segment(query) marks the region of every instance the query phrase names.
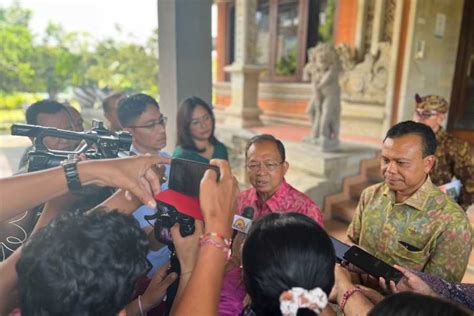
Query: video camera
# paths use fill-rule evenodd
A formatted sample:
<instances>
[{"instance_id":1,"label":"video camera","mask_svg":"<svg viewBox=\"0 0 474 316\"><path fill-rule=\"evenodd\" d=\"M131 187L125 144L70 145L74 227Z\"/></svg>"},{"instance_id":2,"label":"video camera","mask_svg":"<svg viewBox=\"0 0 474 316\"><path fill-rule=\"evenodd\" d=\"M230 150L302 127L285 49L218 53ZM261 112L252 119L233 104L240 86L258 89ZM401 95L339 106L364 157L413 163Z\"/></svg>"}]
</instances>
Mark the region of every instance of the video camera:
<instances>
[{"instance_id":1,"label":"video camera","mask_svg":"<svg viewBox=\"0 0 474 316\"><path fill-rule=\"evenodd\" d=\"M28 153L28 172L41 170L51 168L59 165L61 161L65 160L74 155L84 154L89 159L98 159L117 158L120 151L129 151L132 141L132 136L126 132L113 132L105 128L103 122L97 120L93 120L93 126L89 131L83 132L78 132L34 125L24 124L13 124L11 128L11 135L34 137L34 150ZM48 149L43 142L44 137L54 137L66 139L84 141L84 145L73 151L61 151Z\"/></svg>"}]
</instances>

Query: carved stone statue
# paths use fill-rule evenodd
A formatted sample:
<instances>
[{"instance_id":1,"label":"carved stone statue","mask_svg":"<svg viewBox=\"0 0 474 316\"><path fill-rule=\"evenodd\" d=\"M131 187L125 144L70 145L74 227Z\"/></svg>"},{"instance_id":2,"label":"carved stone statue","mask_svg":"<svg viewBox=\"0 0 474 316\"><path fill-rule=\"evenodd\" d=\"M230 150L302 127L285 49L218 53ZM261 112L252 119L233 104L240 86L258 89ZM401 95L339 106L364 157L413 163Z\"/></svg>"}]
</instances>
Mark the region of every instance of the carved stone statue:
<instances>
[{"instance_id":1,"label":"carved stone statue","mask_svg":"<svg viewBox=\"0 0 474 316\"><path fill-rule=\"evenodd\" d=\"M308 50L309 60L308 64L304 67L303 80L311 80L313 95L309 102L306 110L312 123L311 133L304 141L319 145L323 151L328 151L336 148L339 143L340 117L341 109L339 80L340 64L339 57L336 51L332 45L326 43L322 43Z\"/></svg>"}]
</instances>

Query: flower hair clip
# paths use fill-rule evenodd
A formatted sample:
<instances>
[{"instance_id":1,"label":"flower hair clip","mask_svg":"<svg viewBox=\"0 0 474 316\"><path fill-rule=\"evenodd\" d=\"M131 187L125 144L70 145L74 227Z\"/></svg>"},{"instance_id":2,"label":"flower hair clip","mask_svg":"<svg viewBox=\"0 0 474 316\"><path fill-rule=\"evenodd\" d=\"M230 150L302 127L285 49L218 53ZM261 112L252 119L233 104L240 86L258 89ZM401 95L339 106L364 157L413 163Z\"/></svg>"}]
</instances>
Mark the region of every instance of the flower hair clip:
<instances>
[{"instance_id":1,"label":"flower hair clip","mask_svg":"<svg viewBox=\"0 0 474 316\"><path fill-rule=\"evenodd\" d=\"M302 308L306 308L311 310L318 314L327 306L328 300L326 293L322 289L318 287L309 291L305 289L298 287L294 287L289 290L283 292L280 296L280 309L283 316L296 316L299 309Z\"/></svg>"}]
</instances>

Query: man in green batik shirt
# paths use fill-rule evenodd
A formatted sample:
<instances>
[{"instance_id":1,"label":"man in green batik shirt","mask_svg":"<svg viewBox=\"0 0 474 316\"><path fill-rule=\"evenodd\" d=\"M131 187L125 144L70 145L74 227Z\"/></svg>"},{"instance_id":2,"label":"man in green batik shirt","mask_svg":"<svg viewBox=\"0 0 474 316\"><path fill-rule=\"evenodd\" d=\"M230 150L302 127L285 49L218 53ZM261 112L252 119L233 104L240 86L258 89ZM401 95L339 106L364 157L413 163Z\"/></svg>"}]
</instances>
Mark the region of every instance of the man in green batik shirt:
<instances>
[{"instance_id":1,"label":"man in green batik shirt","mask_svg":"<svg viewBox=\"0 0 474 316\"><path fill-rule=\"evenodd\" d=\"M381 169L385 182L366 188L362 194L356 212L347 232L349 239L379 258L390 264L395 264L431 274L449 281L461 281L465 271L471 250L471 227L463 209L432 183L428 175L435 162L436 140L434 133L428 126L410 121L395 124L388 132L383 143Z\"/></svg>"}]
</instances>

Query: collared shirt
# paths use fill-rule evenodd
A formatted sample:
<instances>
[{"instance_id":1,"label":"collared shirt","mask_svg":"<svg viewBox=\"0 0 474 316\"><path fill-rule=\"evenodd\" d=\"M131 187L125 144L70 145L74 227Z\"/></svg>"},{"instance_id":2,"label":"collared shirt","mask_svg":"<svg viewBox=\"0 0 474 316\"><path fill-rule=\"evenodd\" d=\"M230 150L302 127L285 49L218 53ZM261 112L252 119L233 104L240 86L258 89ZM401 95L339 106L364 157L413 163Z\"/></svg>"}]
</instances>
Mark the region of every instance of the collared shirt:
<instances>
[{"instance_id":1,"label":"collared shirt","mask_svg":"<svg viewBox=\"0 0 474 316\"><path fill-rule=\"evenodd\" d=\"M209 163L210 160L202 156L196 151L187 149L183 149L181 146L177 146L174 151L172 157L180 158L194 161L204 163ZM217 142L214 146L214 151L211 159L221 159L228 160L228 154L227 149L223 143Z\"/></svg>"},{"instance_id":2,"label":"collared shirt","mask_svg":"<svg viewBox=\"0 0 474 316\"><path fill-rule=\"evenodd\" d=\"M365 189L362 194L353 219L347 231L347 236L355 243L359 245L375 256L390 264L395 264L434 275L449 281L460 281L464 274L471 250L471 226L462 208L436 187L428 177L424 184L411 196L405 201L401 203L395 202L395 195L385 183L376 184Z\"/></svg>"},{"instance_id":3,"label":"collared shirt","mask_svg":"<svg viewBox=\"0 0 474 316\"><path fill-rule=\"evenodd\" d=\"M147 255L147 258L153 266L147 276L151 278L159 268L169 260L170 256L170 252L168 247L164 246L158 250L150 250ZM148 226L153 226L156 220L150 220L150 222L144 219L144 215L152 215L157 212L156 208L151 208L146 205L142 205L136 210L133 213L134 218L138 221L142 229ZM165 168L165 175L167 179L169 179L170 169L170 165L166 163ZM164 182L166 183L161 184L161 191L164 191L168 189L168 181ZM168 153L161 151L160 150L157 154L163 157L171 157ZM136 148L132 144L130 151L138 155L141 155Z\"/></svg>"},{"instance_id":4,"label":"collared shirt","mask_svg":"<svg viewBox=\"0 0 474 316\"><path fill-rule=\"evenodd\" d=\"M170 166L169 164L165 164L165 175L167 179L169 179L170 171ZM162 157L168 158L172 157L169 154L163 151L158 151L157 154L158 155ZM130 150L130 152L132 152L138 155L142 155L141 154L132 144ZM161 191L164 191L168 189L168 181L167 181L162 184L161 185Z\"/></svg>"},{"instance_id":5,"label":"collared shirt","mask_svg":"<svg viewBox=\"0 0 474 316\"><path fill-rule=\"evenodd\" d=\"M454 176L463 183L462 184L459 200L459 204L466 210L474 201L474 166L472 162L472 157L470 147L468 143L447 133L441 128L436 133L437 145L437 149L435 154L436 158L436 164L430 173L430 176L433 183L438 186L445 184L451 181Z\"/></svg>"},{"instance_id":6,"label":"collared shirt","mask_svg":"<svg viewBox=\"0 0 474 316\"><path fill-rule=\"evenodd\" d=\"M271 213L280 212L295 212L303 214L314 219L319 224L323 227L323 217L320 209L316 203L303 193L295 189L284 180L283 181L279 188L267 201L263 202L259 199L257 191L253 187L240 193L238 200L237 209L240 215L244 208L248 206L255 208L254 220Z\"/></svg>"},{"instance_id":7,"label":"collared shirt","mask_svg":"<svg viewBox=\"0 0 474 316\"><path fill-rule=\"evenodd\" d=\"M254 208L255 211L253 219L254 221L261 217L271 213L280 212L296 212L312 218L323 227L323 217L319 207L307 196L303 193L297 190L284 180L279 188L267 201L263 202L259 199L257 191L253 187L240 193L238 200L237 210L240 215L244 208L249 206ZM239 267L241 262L241 247L246 237L246 234L238 233L233 241L232 248L232 255L227 265L232 268L224 275L219 307L218 311L220 315L239 315L243 307L243 300L245 296L245 290L240 278L235 277L241 275L241 268Z\"/></svg>"}]
</instances>

